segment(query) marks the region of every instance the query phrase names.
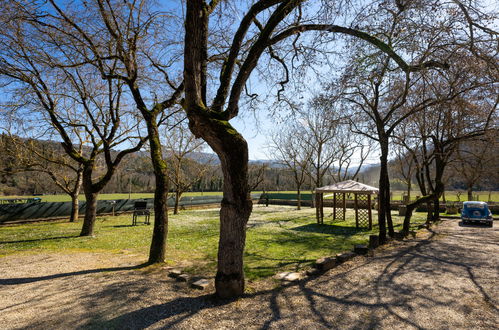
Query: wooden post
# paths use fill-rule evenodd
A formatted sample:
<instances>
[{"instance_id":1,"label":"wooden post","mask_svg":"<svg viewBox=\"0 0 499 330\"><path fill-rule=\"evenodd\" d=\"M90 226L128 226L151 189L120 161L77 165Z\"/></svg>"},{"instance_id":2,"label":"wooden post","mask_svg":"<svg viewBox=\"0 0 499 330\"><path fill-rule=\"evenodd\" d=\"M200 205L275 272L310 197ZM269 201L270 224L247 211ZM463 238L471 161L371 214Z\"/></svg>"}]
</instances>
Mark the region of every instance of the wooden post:
<instances>
[{"instance_id":1,"label":"wooden post","mask_svg":"<svg viewBox=\"0 0 499 330\"><path fill-rule=\"evenodd\" d=\"M347 194L343 193L343 221L347 220L346 219L346 195Z\"/></svg>"},{"instance_id":2,"label":"wooden post","mask_svg":"<svg viewBox=\"0 0 499 330\"><path fill-rule=\"evenodd\" d=\"M358 200L357 195L358 194L354 193L354 202L355 216L356 228L359 228L358 213Z\"/></svg>"},{"instance_id":3,"label":"wooden post","mask_svg":"<svg viewBox=\"0 0 499 330\"><path fill-rule=\"evenodd\" d=\"M369 230L372 230L372 218L371 201L371 194L368 194L368 214L369 226Z\"/></svg>"},{"instance_id":4,"label":"wooden post","mask_svg":"<svg viewBox=\"0 0 499 330\"><path fill-rule=\"evenodd\" d=\"M320 202L321 206L320 210L321 224L323 224L324 214L323 210L324 206L324 195L322 192L320 195Z\"/></svg>"},{"instance_id":5,"label":"wooden post","mask_svg":"<svg viewBox=\"0 0 499 330\"><path fill-rule=\"evenodd\" d=\"M337 205L336 201L337 203L336 197L336 193L333 193L333 221L336 220L336 209Z\"/></svg>"}]
</instances>

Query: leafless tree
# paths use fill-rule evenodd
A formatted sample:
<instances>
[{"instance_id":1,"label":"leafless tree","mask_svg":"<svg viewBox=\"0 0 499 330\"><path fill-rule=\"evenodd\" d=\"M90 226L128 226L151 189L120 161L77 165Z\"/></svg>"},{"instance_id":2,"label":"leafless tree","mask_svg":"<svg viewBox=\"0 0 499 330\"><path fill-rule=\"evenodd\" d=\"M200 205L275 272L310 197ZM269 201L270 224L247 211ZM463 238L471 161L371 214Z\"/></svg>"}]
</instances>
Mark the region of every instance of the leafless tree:
<instances>
[{"instance_id":1,"label":"leafless tree","mask_svg":"<svg viewBox=\"0 0 499 330\"><path fill-rule=\"evenodd\" d=\"M413 179L416 169L416 159L401 145L396 143L396 140L392 149L395 157L390 165L395 173L402 181L407 187L407 192L406 190L408 200L410 200L412 187ZM399 133L399 137L403 140L405 135Z\"/></svg>"},{"instance_id":2,"label":"leafless tree","mask_svg":"<svg viewBox=\"0 0 499 330\"><path fill-rule=\"evenodd\" d=\"M195 138L189 130L185 122L181 116L173 116L169 122L164 126L162 137L162 143L165 148L165 156L168 167L168 178L173 187L175 194L174 214L178 214L179 208L179 202L182 194L190 189L194 183L198 181L206 172L208 167L207 164L199 163L190 158L196 152L201 152L205 146L204 141Z\"/></svg>"},{"instance_id":3,"label":"leafless tree","mask_svg":"<svg viewBox=\"0 0 499 330\"><path fill-rule=\"evenodd\" d=\"M85 68L93 73L86 78L105 81L114 86L120 86L122 98L126 100L128 106L134 108L132 116L143 120L144 124L140 129L141 134L148 137L150 154L154 170L156 186L154 204L155 215L154 228L149 258L149 262L163 262L165 258L166 240L168 228L167 203L168 186L167 167L163 157L158 128L164 120L174 112L173 108L183 91L183 85L180 78L181 72L182 47L178 40L182 34L183 21L171 10L149 1L115 1L93 0L80 3L50 0L46 1L21 2L13 1L7 2L13 11L19 12L32 27L47 36L47 43L54 44L58 54L64 58L58 65L67 69L78 70Z\"/></svg>"},{"instance_id":4,"label":"leafless tree","mask_svg":"<svg viewBox=\"0 0 499 330\"><path fill-rule=\"evenodd\" d=\"M453 65L460 66L460 61L451 56L457 52L470 54L469 46L470 40L461 29L466 23L466 9L472 8L458 3L444 5L430 9L426 2L384 2L379 5L367 4L364 11L358 15L363 18L363 24L370 24L366 28L370 33L383 39L392 51L403 53L414 62L421 63L410 68L388 53L379 51L380 47L372 48L366 47L357 41L354 42L351 60L339 82L332 84L333 88L343 89L344 98L351 108L353 122L357 132L378 141L381 167L379 184L380 192L380 208L378 214L381 241L386 240L386 226L390 237L394 235L393 225L390 212L390 189L388 171L388 157L390 153L390 142L397 127L410 117L441 102L455 98L460 92L447 89L448 94L442 95L418 93L419 84L430 76L433 71L444 71ZM476 33L477 38L473 39L475 49L481 44L491 42L490 33L479 28L482 33ZM427 25L434 18L442 24L431 28ZM440 10L454 6L454 16ZM417 96L408 99L412 94Z\"/></svg>"},{"instance_id":5,"label":"leafless tree","mask_svg":"<svg viewBox=\"0 0 499 330\"><path fill-rule=\"evenodd\" d=\"M339 128L333 142L336 153L335 161L329 170L330 176L334 182L341 182L349 179L354 180L359 176L364 164L373 151L373 145L372 140L368 139L361 135L353 132L348 121L340 124Z\"/></svg>"},{"instance_id":6,"label":"leafless tree","mask_svg":"<svg viewBox=\"0 0 499 330\"><path fill-rule=\"evenodd\" d=\"M2 134L0 141L0 148L4 157L10 161L4 163L5 168L1 170L8 174L28 172L44 173L64 192L70 196L72 202L69 222L74 222L78 220L79 212L79 197L82 181L83 166L73 160L60 148L56 148L56 145L50 144L44 141L33 139L26 140L10 135Z\"/></svg>"},{"instance_id":7,"label":"leafless tree","mask_svg":"<svg viewBox=\"0 0 499 330\"><path fill-rule=\"evenodd\" d=\"M439 219L439 200L445 189L445 176L448 166L453 160L460 144L470 139L474 139L497 129L497 109L499 102L497 81L495 77L483 76L484 62L472 57L456 54L461 60L461 67L452 67L441 74L434 73L431 80L427 80L421 87L420 93L433 94L436 99L440 101L413 116L407 124L412 126L412 133L399 140L407 149L416 162L416 177L420 190L424 196L418 200L408 204L404 224L403 233L408 232L413 209L423 203L432 203L434 209L429 211L428 221ZM447 95L454 95L450 99Z\"/></svg>"},{"instance_id":8,"label":"leafless tree","mask_svg":"<svg viewBox=\"0 0 499 330\"><path fill-rule=\"evenodd\" d=\"M312 149L306 147L304 143L305 134L304 127L294 122L286 126L280 127L270 134L267 147L269 155L279 163L283 165L291 172L297 192L297 209L301 210L301 195L302 187L308 177L307 174L307 169L310 165Z\"/></svg>"},{"instance_id":9,"label":"leafless tree","mask_svg":"<svg viewBox=\"0 0 499 330\"><path fill-rule=\"evenodd\" d=\"M217 294L222 297L234 297L242 294L244 290L243 257L246 224L252 209L249 193L248 176L248 150L246 141L228 121L238 115L240 102L244 94L248 95L250 103L256 94L249 91L248 82L260 59L264 58L282 67L282 79L275 85L278 98L289 79L290 71L285 61L276 48L290 39L288 56L296 55L296 40L306 31L321 31L325 34L338 33L361 39L377 48L395 62L405 75L433 66L443 66L432 60L425 60L434 54L426 51L423 57L413 56L414 64L409 64L395 51L391 42L385 42L385 34L373 35L369 27L378 25L367 20L355 18L351 26L341 26L333 24L327 19L342 14L335 2L325 2L321 9L327 9L327 14L317 14L317 3L300 0L262 0L253 2L246 7L232 8L229 3L218 1L193 0L186 3L184 54L184 70L185 98L182 105L188 116L191 130L196 136L204 139L219 156L224 176L224 197L220 214L221 225L218 258L218 267L215 283ZM395 12L403 12L408 24L416 16L421 19L425 29L434 17L428 14L438 15L449 9L449 4L438 14L425 2L422 7L412 8L405 2L395 1ZM213 57L209 52L213 40L217 41L217 56ZM210 30L210 26L222 26L226 28L221 34ZM237 14L223 16L231 10L237 10ZM213 22L222 16L227 20L221 21ZM381 214L381 220L385 220L386 212ZM414 27L406 25L406 32ZM213 63L220 65L215 70ZM384 228L384 221L379 226Z\"/></svg>"},{"instance_id":10,"label":"leafless tree","mask_svg":"<svg viewBox=\"0 0 499 330\"><path fill-rule=\"evenodd\" d=\"M136 133L137 123L127 104L123 92L123 84L109 79L96 79L100 75L90 66L82 66L78 65L81 58L71 39L60 38L53 26L61 26L58 19L49 14L45 15L35 3L21 3L9 1L6 6L8 19L2 21L2 29L0 33L0 47L2 51L0 62L0 74L7 93L23 107L15 107L17 116L33 125L24 133L37 134L44 128L56 133L65 152L83 167L83 188L86 198L86 210L81 235L86 236L93 235L98 194L110 180L123 157L140 149L145 140ZM105 160L105 172L100 176L96 176L95 170L99 157ZM123 149L113 157L112 150L126 143L132 146ZM46 127L39 123L48 123Z\"/></svg>"},{"instance_id":11,"label":"leafless tree","mask_svg":"<svg viewBox=\"0 0 499 330\"><path fill-rule=\"evenodd\" d=\"M493 178L499 171L497 164L497 152L499 148L499 141L497 137L497 132L491 131L483 136L460 143L456 150L454 158L451 164L451 170L456 179L464 183L469 201L473 200L473 191L480 182L489 177Z\"/></svg>"}]
</instances>

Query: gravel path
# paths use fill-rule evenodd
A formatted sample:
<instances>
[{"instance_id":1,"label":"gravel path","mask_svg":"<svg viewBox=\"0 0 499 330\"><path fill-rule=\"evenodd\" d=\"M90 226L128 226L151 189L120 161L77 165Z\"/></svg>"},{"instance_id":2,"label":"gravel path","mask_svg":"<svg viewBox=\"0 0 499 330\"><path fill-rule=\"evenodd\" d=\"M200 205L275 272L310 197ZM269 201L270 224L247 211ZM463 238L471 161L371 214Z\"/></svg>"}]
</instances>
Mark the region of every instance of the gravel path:
<instances>
[{"instance_id":1,"label":"gravel path","mask_svg":"<svg viewBox=\"0 0 499 330\"><path fill-rule=\"evenodd\" d=\"M442 222L434 231L414 240L393 244L369 258L359 257L336 268L317 278L309 278L300 282L268 289L262 288L235 302L220 303L212 299L208 292L194 291L166 276L167 270L163 268L138 268L139 256L127 255L88 254L26 255L0 258L0 329L35 328L39 329L92 328L128 328L229 329L236 328L267 329L378 328L395 329L496 329L499 322L499 224L492 228L473 226L460 226L456 220Z\"/></svg>"}]
</instances>

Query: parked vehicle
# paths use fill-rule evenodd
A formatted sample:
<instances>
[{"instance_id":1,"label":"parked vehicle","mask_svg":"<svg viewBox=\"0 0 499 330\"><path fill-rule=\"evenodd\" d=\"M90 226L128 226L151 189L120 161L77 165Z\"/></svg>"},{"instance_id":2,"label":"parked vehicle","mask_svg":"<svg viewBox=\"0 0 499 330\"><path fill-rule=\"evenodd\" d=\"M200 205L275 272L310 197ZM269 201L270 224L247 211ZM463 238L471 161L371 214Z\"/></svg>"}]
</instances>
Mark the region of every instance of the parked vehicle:
<instances>
[{"instance_id":1,"label":"parked vehicle","mask_svg":"<svg viewBox=\"0 0 499 330\"><path fill-rule=\"evenodd\" d=\"M489 209L487 203L479 201L467 201L463 202L463 206L461 214L461 217L463 224L472 223L484 223L491 227L493 226L493 219L492 214Z\"/></svg>"}]
</instances>

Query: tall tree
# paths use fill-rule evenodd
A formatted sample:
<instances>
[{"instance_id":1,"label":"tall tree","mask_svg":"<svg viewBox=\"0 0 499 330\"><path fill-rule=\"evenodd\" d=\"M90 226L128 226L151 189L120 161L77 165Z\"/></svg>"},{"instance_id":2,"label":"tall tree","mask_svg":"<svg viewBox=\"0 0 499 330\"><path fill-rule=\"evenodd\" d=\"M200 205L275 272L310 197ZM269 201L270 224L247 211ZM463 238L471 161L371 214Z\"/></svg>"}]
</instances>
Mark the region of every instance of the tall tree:
<instances>
[{"instance_id":1,"label":"tall tree","mask_svg":"<svg viewBox=\"0 0 499 330\"><path fill-rule=\"evenodd\" d=\"M467 194L467 198L469 201L473 200L473 192L479 183L484 181L485 177L493 177L499 170L497 166L497 152L499 148L499 141L496 131L492 131L480 137L461 142L456 150L454 159L451 164L453 175L464 184Z\"/></svg>"},{"instance_id":2,"label":"tall tree","mask_svg":"<svg viewBox=\"0 0 499 330\"><path fill-rule=\"evenodd\" d=\"M391 58L401 67L403 72L409 73L435 64L418 58L415 65L409 64L392 49L391 45L376 37L361 30L367 26L359 28L345 27L332 24L329 14L336 11L330 11L324 15L317 15L317 8L305 0L257 0L247 7L238 8L242 13L228 18L223 12L225 2L217 1L192 0L186 2L184 53L184 70L185 98L182 105L188 116L191 130L195 136L203 138L219 156L224 176L224 197L220 213L220 234L217 273L215 283L217 294L222 297L234 297L242 294L244 290L243 257L246 224L252 209L248 184L248 147L246 142L228 121L239 114L239 104L243 92L247 92L251 99L253 95L247 91L249 78L262 56L283 66L283 79L276 86L278 96L288 80L290 72L274 46L280 45L291 37L297 38L305 31L322 31L326 33L339 33L359 38L374 45ZM221 62L219 73L209 74L213 66L209 66L211 59ZM228 20L222 24L210 22L210 18L216 19L222 16ZM222 25L226 29L221 33L215 33L209 28ZM215 45L219 51L214 57L209 52L209 45ZM296 42L290 42L291 54L298 49ZM403 11L404 4L396 0L396 5ZM237 23L234 17L242 17ZM328 19L326 24L319 19ZM217 76L218 81L210 79ZM220 44L228 40L228 44Z\"/></svg>"},{"instance_id":3,"label":"tall tree","mask_svg":"<svg viewBox=\"0 0 499 330\"><path fill-rule=\"evenodd\" d=\"M433 6L425 2L394 1L377 4L367 4L365 8L359 15L362 20L359 24L361 29L365 30L385 41L389 50L401 54L412 62L419 63L415 65L407 65L402 58L385 51L382 47L368 48L356 41L353 44L352 56L339 83L332 86L344 89L344 98L353 110L353 124L357 127L356 131L377 141L380 157L379 206L378 218L380 233L380 241L385 241L387 236L386 227L390 236L394 235L393 225L390 210L390 189L388 167L388 159L390 152L390 145L395 129L403 122L415 114L446 99L451 99L456 96L455 90L437 97L433 94L417 94L417 84L434 70L446 69L451 65L460 65L451 55L456 52L456 48L462 49L470 45L470 39L462 30L463 24L467 25L467 10L472 6L460 3ZM417 97L411 98L411 104L407 106L408 96L415 93ZM475 38L475 48L476 50L479 38ZM428 24L438 23L430 28ZM454 14L449 14L450 8Z\"/></svg>"},{"instance_id":4,"label":"tall tree","mask_svg":"<svg viewBox=\"0 0 499 330\"><path fill-rule=\"evenodd\" d=\"M439 219L439 200L445 189L445 183L444 176L456 153L460 144L468 140L482 136L491 130L496 131L497 111L499 100L497 89L497 81L495 77L482 74L488 64L473 57L467 57L457 51L455 56L461 60L459 67L454 67L440 74L430 74L431 79L421 86L421 93L432 93L438 102L415 115L407 124L412 127L412 133L399 140L411 154L416 162L416 178L423 197L413 202L408 204L403 229L404 234L408 232L413 210L422 203L431 203L434 208L429 210L429 221Z\"/></svg>"},{"instance_id":5,"label":"tall tree","mask_svg":"<svg viewBox=\"0 0 499 330\"><path fill-rule=\"evenodd\" d=\"M123 84L109 78L101 79L92 66L80 66L82 50L75 43L74 35L69 39L61 38L59 32L65 30L60 18L47 13L35 3L21 3L10 1L6 5L8 19L2 21L2 29L0 33L0 74L6 85L4 92L9 93L22 107L16 107L18 117L22 116L24 121L32 124L29 130L24 133L35 134L47 128L57 133L64 151L83 167L83 188L86 199L86 207L81 236L93 236L98 194L110 180L122 159L127 155L140 149L146 140L132 132L136 131L137 123L130 113L123 94ZM104 161L105 172L97 177L95 170L100 158ZM112 150L121 147L121 151L113 155ZM80 146L82 141L89 141L82 149ZM116 66L111 71L116 74ZM122 147L125 142L129 147Z\"/></svg>"},{"instance_id":6,"label":"tall tree","mask_svg":"<svg viewBox=\"0 0 499 330\"><path fill-rule=\"evenodd\" d=\"M192 157L197 152L201 152L205 146L203 140L196 139L189 130L184 119L174 115L172 124L166 124L163 130L162 138L165 149L165 156L168 167L168 178L173 187L175 195L175 200L173 213L178 215L179 209L179 202L182 194L190 189L194 183L198 181L206 173L208 164L197 163Z\"/></svg>"},{"instance_id":7,"label":"tall tree","mask_svg":"<svg viewBox=\"0 0 499 330\"><path fill-rule=\"evenodd\" d=\"M411 192L414 174L415 170L416 162L415 158L402 146L395 141L394 152L395 158L390 165L393 170L401 181L407 186L406 194L409 201L411 197ZM403 140L407 135L402 133L401 135L399 132L399 137Z\"/></svg>"},{"instance_id":8,"label":"tall tree","mask_svg":"<svg viewBox=\"0 0 499 330\"><path fill-rule=\"evenodd\" d=\"M301 210L301 195L302 187L305 183L307 178L307 169L310 164L312 152L311 148L307 148L303 142L305 135L303 127L294 123L290 123L284 127L280 127L270 135L268 145L267 147L272 158L276 160L287 168L291 172L297 193L297 209Z\"/></svg>"},{"instance_id":9,"label":"tall tree","mask_svg":"<svg viewBox=\"0 0 499 330\"><path fill-rule=\"evenodd\" d=\"M150 155L155 174L154 227L149 256L149 262L163 262L165 258L167 231L168 233L167 198L168 190L167 165L164 161L158 128L164 120L174 112L173 108L183 91L183 85L179 78L182 48L178 39L181 34L182 22L172 10L149 1L112 1L96 0L80 2L47 0L29 3L9 2L13 9L23 14L34 29L41 31L46 36L50 36L46 42L53 45L66 60L59 63L61 67L74 70L91 70L88 76L94 79L101 79L111 86L119 86L121 95L130 109L132 104L137 111L130 111L130 119L141 119L145 124L135 129L148 138ZM130 151L138 150L144 142L142 138L140 145ZM110 117L113 121L117 116L111 113Z\"/></svg>"},{"instance_id":10,"label":"tall tree","mask_svg":"<svg viewBox=\"0 0 499 330\"><path fill-rule=\"evenodd\" d=\"M70 222L74 222L78 220L79 214L79 196L82 183L83 166L70 158L58 144L54 146L54 142L48 141L42 141L34 139L22 139L12 135L2 134L0 137L0 146L4 159L3 164L4 168L0 170L11 175L14 173L24 173L28 172L43 173L47 175L54 183L58 187L71 198L71 205ZM83 147L81 143L79 149Z\"/></svg>"}]
</instances>

